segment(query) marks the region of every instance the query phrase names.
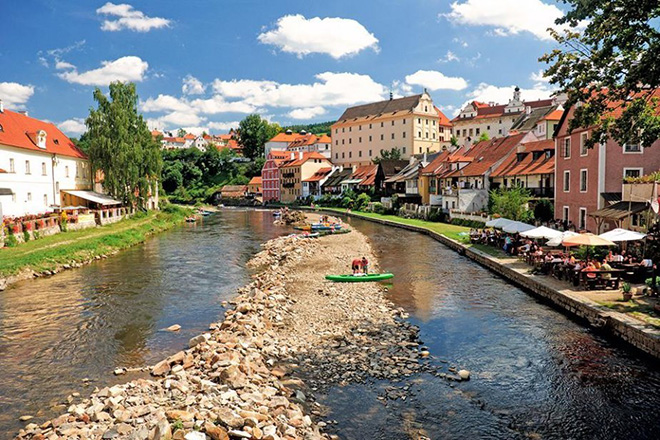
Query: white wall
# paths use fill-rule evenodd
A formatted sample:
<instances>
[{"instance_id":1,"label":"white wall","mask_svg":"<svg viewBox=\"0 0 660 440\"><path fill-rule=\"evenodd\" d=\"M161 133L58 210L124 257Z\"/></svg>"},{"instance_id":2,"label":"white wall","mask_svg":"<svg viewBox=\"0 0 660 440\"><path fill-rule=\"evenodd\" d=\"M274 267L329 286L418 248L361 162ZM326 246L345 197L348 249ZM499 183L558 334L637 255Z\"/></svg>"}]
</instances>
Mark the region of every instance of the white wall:
<instances>
[{"instance_id":1,"label":"white wall","mask_svg":"<svg viewBox=\"0 0 660 440\"><path fill-rule=\"evenodd\" d=\"M57 156L57 161L53 163L53 154L0 145L0 168L8 172L0 174L0 188L9 188L15 194L11 196L3 196L0 200L2 204L2 212L4 216L21 216L27 214L36 214L52 211L51 204L60 205L60 190L91 189L91 172L89 161L65 156ZM26 174L26 161L30 163L30 173ZM13 173L10 165L11 158L14 163ZM44 173L42 164L45 164L45 176Z\"/></svg>"}]
</instances>

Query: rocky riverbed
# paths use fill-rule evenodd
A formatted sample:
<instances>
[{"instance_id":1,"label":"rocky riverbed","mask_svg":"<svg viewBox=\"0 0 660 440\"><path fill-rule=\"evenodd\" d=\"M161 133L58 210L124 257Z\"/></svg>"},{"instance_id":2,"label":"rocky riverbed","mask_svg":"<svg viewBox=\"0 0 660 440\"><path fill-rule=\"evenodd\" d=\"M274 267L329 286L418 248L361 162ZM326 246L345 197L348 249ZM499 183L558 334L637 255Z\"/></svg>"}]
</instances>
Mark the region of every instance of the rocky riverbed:
<instances>
[{"instance_id":1,"label":"rocky riverbed","mask_svg":"<svg viewBox=\"0 0 660 440\"><path fill-rule=\"evenodd\" d=\"M175 354L150 368L153 377L95 390L89 398L72 403L65 414L41 424L27 422L18 439L207 439L326 439L335 437L325 432L329 421L324 417L324 408L314 401L314 391L325 387L382 378L394 380L423 371L457 380L469 378L467 371L443 373L427 363L429 354L418 339L417 329L406 322L404 312L395 308L382 296L382 287L372 283L333 284L324 280L325 273L345 273L352 258L366 256L371 262L372 270L378 269L366 237L354 231L348 234L317 239L286 237L268 241L250 263L256 274L250 284L241 288L222 322L212 324L207 332L190 340L190 348ZM393 393L395 398L406 398L403 388Z\"/></svg>"}]
</instances>

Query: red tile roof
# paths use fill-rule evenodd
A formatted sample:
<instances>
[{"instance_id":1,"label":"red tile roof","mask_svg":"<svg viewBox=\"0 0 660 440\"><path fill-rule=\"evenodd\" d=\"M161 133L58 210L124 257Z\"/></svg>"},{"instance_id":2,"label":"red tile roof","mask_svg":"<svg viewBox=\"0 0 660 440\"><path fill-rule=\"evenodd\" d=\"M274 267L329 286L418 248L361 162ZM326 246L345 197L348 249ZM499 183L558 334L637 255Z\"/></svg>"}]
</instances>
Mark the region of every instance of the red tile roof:
<instances>
[{"instance_id":1,"label":"red tile roof","mask_svg":"<svg viewBox=\"0 0 660 440\"><path fill-rule=\"evenodd\" d=\"M477 115L474 117L462 118L458 116L453 119L452 122L458 122L456 121L479 119L494 118L506 115L518 115L522 112L505 113L506 104L496 105L491 106L486 104L475 101L472 101L473 106L477 109ZM532 108L532 109L551 106L553 103L553 99L545 99L547 100L529 101L522 102L524 105Z\"/></svg>"},{"instance_id":2,"label":"red tile roof","mask_svg":"<svg viewBox=\"0 0 660 440\"><path fill-rule=\"evenodd\" d=\"M375 180L377 173L378 169L378 165L368 165L364 166L360 166L353 172L349 178L349 180L355 180L362 179L362 181L357 185L362 186L371 186L375 185Z\"/></svg>"},{"instance_id":3,"label":"red tile roof","mask_svg":"<svg viewBox=\"0 0 660 440\"><path fill-rule=\"evenodd\" d=\"M443 126L447 126L451 127L453 125L452 124L448 117L436 106L434 106L434 107L438 114L439 118L439 125Z\"/></svg>"},{"instance_id":4,"label":"red tile roof","mask_svg":"<svg viewBox=\"0 0 660 440\"><path fill-rule=\"evenodd\" d=\"M184 138L187 139L195 139L196 137L196 136L190 133L188 133L184 135Z\"/></svg>"},{"instance_id":5,"label":"red tile roof","mask_svg":"<svg viewBox=\"0 0 660 440\"><path fill-rule=\"evenodd\" d=\"M542 154L534 160L534 152L539 153L549 150L554 150L554 140L543 140L539 141L522 144L520 148L512 151L502 164L495 169L491 175L491 177L519 176L526 175L549 174L554 173L555 163L554 156L548 156Z\"/></svg>"},{"instance_id":6,"label":"red tile roof","mask_svg":"<svg viewBox=\"0 0 660 440\"><path fill-rule=\"evenodd\" d=\"M288 144L288 148L304 146L313 145L319 143L331 143L331 139L328 135L319 136L312 134L305 135L298 135L300 136Z\"/></svg>"},{"instance_id":7,"label":"red tile roof","mask_svg":"<svg viewBox=\"0 0 660 440\"><path fill-rule=\"evenodd\" d=\"M541 117L541 121L546 120L552 120L550 121L560 120L562 116L564 111L562 110L557 109L542 118Z\"/></svg>"},{"instance_id":8,"label":"red tile roof","mask_svg":"<svg viewBox=\"0 0 660 440\"><path fill-rule=\"evenodd\" d=\"M260 176L255 176L249 181L248 185L259 185L259 187L262 183L262 177Z\"/></svg>"},{"instance_id":9,"label":"red tile roof","mask_svg":"<svg viewBox=\"0 0 660 440\"><path fill-rule=\"evenodd\" d=\"M288 143L292 142L302 136L304 136L298 133L294 133L288 134L284 132L280 133L279 133L268 141L269 142L284 142Z\"/></svg>"},{"instance_id":10,"label":"red tile roof","mask_svg":"<svg viewBox=\"0 0 660 440\"><path fill-rule=\"evenodd\" d=\"M23 114L4 109L0 114L0 144L35 151L43 152L65 156L87 159L87 156L80 150L75 145L72 141L53 124L29 117ZM45 150L38 147L36 143L36 133L41 130L46 131L46 146Z\"/></svg>"},{"instance_id":11,"label":"red tile roof","mask_svg":"<svg viewBox=\"0 0 660 440\"><path fill-rule=\"evenodd\" d=\"M303 181L308 182L313 182L320 181L322 180L332 172L332 167L327 167L329 168L322 168L318 170L315 174L308 178L303 180Z\"/></svg>"},{"instance_id":12,"label":"red tile roof","mask_svg":"<svg viewBox=\"0 0 660 440\"><path fill-rule=\"evenodd\" d=\"M474 145L465 155L473 158L471 162L463 168L455 171L449 175L453 177L466 177L468 176L475 177L484 175L494 164L503 159L516 147L526 134L522 133L502 138L497 138L487 141L482 141Z\"/></svg>"},{"instance_id":13,"label":"red tile roof","mask_svg":"<svg viewBox=\"0 0 660 440\"><path fill-rule=\"evenodd\" d=\"M303 164L309 160L316 159L322 159L328 161L326 157L321 154L317 152L304 152L301 159L296 153L294 159L282 165L282 167L288 167L299 166Z\"/></svg>"}]
</instances>

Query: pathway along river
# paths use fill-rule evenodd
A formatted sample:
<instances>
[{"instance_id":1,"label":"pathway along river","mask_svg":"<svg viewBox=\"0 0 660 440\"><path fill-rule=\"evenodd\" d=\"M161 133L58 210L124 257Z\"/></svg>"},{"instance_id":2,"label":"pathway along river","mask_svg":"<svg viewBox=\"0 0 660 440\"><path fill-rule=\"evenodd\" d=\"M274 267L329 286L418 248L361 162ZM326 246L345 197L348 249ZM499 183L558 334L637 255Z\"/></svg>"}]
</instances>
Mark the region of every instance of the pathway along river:
<instances>
[{"instance_id":1,"label":"pathway along river","mask_svg":"<svg viewBox=\"0 0 660 440\"><path fill-rule=\"evenodd\" d=\"M455 383L429 376L413 377L403 382L334 388L318 398L332 409L328 418L338 421L336 432L345 439L400 439L422 428L431 438L534 438L555 439L656 438L660 428L660 374L658 364L591 331L427 236L353 219L350 223L370 237L383 267L396 273L388 297L411 313L411 321L420 326L422 339L429 347L435 362L467 368L472 372L472 381ZM228 210L206 219L202 225L186 226L150 239L147 243L90 266L48 278L21 283L0 294L0 433L11 433L19 428L18 417L59 402L72 392L89 393L80 380L88 376L96 386L127 379L111 376L113 367L150 364L184 347L191 336L200 332L223 313L219 302L233 297L235 289L249 280L245 263L262 242L284 231L273 226L269 212ZM407 400L388 401L386 406L377 400L390 385L410 387ZM184 328L178 334L158 330L177 322ZM61 407L43 413L44 418L62 411Z\"/></svg>"}]
</instances>

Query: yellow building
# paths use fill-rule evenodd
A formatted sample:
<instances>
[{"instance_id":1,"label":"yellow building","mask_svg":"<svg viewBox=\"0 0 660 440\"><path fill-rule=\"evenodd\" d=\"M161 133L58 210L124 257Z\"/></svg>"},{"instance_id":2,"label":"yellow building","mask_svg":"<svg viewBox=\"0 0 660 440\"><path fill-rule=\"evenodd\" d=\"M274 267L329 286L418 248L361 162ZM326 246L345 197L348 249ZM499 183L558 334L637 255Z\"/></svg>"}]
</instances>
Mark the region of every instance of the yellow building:
<instances>
[{"instance_id":1,"label":"yellow building","mask_svg":"<svg viewBox=\"0 0 660 440\"><path fill-rule=\"evenodd\" d=\"M373 159L380 156L381 150L389 151L396 147L401 151L403 159L408 159L411 155L437 152L450 145L451 133L451 124L448 118L436 107L426 90L421 94L347 108L332 128L332 160L335 165L350 166L370 165Z\"/></svg>"},{"instance_id":2,"label":"yellow building","mask_svg":"<svg viewBox=\"0 0 660 440\"><path fill-rule=\"evenodd\" d=\"M280 179L280 201L287 203L295 201L298 197L303 197L303 181L309 178L322 168L332 167L332 163L324 156L318 152L299 152L295 153L291 153L291 158L285 162L279 167Z\"/></svg>"}]
</instances>

